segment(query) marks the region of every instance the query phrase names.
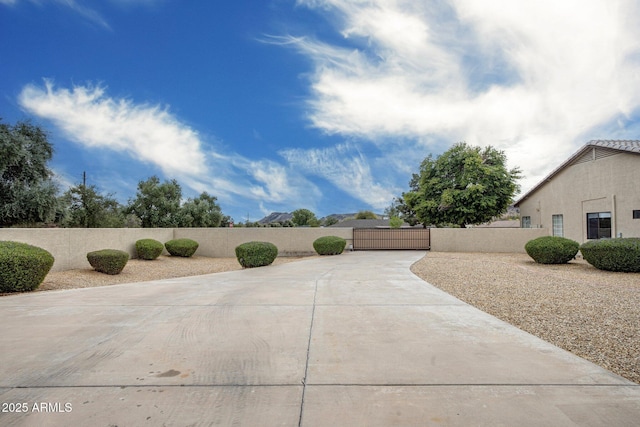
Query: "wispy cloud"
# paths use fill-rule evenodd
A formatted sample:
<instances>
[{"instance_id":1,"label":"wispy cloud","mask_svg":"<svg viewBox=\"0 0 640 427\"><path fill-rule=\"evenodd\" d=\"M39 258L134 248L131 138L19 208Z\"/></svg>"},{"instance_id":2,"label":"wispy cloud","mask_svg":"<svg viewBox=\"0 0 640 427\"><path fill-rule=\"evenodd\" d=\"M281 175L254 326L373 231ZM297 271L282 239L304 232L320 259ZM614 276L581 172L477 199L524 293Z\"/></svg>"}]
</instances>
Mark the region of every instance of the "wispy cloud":
<instances>
[{"instance_id":1,"label":"wispy cloud","mask_svg":"<svg viewBox=\"0 0 640 427\"><path fill-rule=\"evenodd\" d=\"M355 198L367 203L377 209L382 209L390 204L392 199L396 195L390 185L381 185L373 176L367 159L357 148L349 144L340 144L335 147L320 149L290 149L281 151L280 155L288 161L294 168L323 178L330 182L343 191Z\"/></svg>"},{"instance_id":2,"label":"wispy cloud","mask_svg":"<svg viewBox=\"0 0 640 427\"><path fill-rule=\"evenodd\" d=\"M88 5L89 2L81 0L53 0L53 2L64 7L67 7L87 20L97 25L106 29L111 29L110 25L100 12L98 12L95 8ZM165 0L109 0L113 3L123 5L136 5L140 4L145 5L150 5ZM46 0L0 0L0 4L3 4L12 6L21 3L27 2L40 5L48 3Z\"/></svg>"},{"instance_id":3,"label":"wispy cloud","mask_svg":"<svg viewBox=\"0 0 640 427\"><path fill-rule=\"evenodd\" d=\"M44 86L28 85L23 88L18 99L21 106L31 114L50 121L68 139L88 149L100 148L122 153L126 156L159 168L166 177L178 179L181 183L198 192L207 191L230 204L240 204L248 200L261 201L266 205L276 207L294 203L314 204L321 196L319 189L298 173L272 161L264 160L250 160L236 153L220 153L215 146L203 140L199 133L171 113L168 107L143 103L136 103L130 99L109 97L106 87L92 85L57 88L52 81L45 81Z\"/></svg>"},{"instance_id":4,"label":"wispy cloud","mask_svg":"<svg viewBox=\"0 0 640 427\"><path fill-rule=\"evenodd\" d=\"M314 62L315 68L310 81L313 95L309 102L311 124L326 132L379 142L398 137L410 138L419 146L425 141L460 140L482 145L490 144L505 150L512 163L520 166L534 182L592 135L638 111L640 104L640 29L633 20L639 13L638 1L628 0L594 0L587 3L579 0L529 2L525 4L508 0L442 0L426 2L407 0L298 0L300 4L329 15L344 39L339 43L298 36L282 39L288 44L296 47Z\"/></svg>"},{"instance_id":5,"label":"wispy cloud","mask_svg":"<svg viewBox=\"0 0 640 427\"><path fill-rule=\"evenodd\" d=\"M99 86L76 86L72 89L56 88L51 81L46 81L44 87L29 85L24 88L19 96L19 103L31 113L52 121L69 139L88 147L100 147L126 152L137 159L157 165L167 174L182 173L186 169L191 170L194 175L202 174L206 169L202 145L196 131L183 124L165 108L155 105L137 105L127 99L115 99L105 95L106 88Z\"/></svg>"}]
</instances>

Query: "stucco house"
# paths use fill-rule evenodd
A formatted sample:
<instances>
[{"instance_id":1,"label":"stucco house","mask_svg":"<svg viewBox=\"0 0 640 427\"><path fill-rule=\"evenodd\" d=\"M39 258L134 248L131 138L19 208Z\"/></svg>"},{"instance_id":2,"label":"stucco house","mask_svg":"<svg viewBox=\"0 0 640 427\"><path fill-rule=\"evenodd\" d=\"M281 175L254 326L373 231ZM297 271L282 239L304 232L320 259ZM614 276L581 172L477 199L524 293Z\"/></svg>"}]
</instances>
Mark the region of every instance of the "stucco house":
<instances>
[{"instance_id":1,"label":"stucco house","mask_svg":"<svg viewBox=\"0 0 640 427\"><path fill-rule=\"evenodd\" d=\"M593 239L619 237L640 237L640 140L598 140L589 142L552 172L542 181L521 197L515 204L520 210L522 228L548 228L552 235L567 237L580 243Z\"/></svg>"}]
</instances>

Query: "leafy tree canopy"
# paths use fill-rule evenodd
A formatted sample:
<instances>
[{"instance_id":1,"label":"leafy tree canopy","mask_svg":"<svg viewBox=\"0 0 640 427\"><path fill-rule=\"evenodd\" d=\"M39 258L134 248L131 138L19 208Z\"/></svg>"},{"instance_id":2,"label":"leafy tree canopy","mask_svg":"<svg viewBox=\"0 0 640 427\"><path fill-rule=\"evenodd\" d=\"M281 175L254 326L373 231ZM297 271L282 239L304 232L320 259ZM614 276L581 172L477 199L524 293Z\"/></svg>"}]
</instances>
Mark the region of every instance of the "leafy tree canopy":
<instances>
[{"instance_id":1,"label":"leafy tree canopy","mask_svg":"<svg viewBox=\"0 0 640 427\"><path fill-rule=\"evenodd\" d=\"M223 218L223 215L220 207L217 203L217 198L208 194L207 192L202 192L200 196L193 199L189 199L181 206L178 216L178 222L180 227L219 227Z\"/></svg>"},{"instance_id":2,"label":"leafy tree canopy","mask_svg":"<svg viewBox=\"0 0 640 427\"><path fill-rule=\"evenodd\" d=\"M291 222L296 226L308 226L315 227L319 226L319 222L315 214L311 211L307 209L299 209L292 212L292 217Z\"/></svg>"},{"instance_id":3,"label":"leafy tree canopy","mask_svg":"<svg viewBox=\"0 0 640 427\"><path fill-rule=\"evenodd\" d=\"M53 148L49 142L45 130L28 122L19 122L13 126L0 122L0 226L8 226L25 223L47 222L54 219L56 206L56 187L51 179L52 175L46 163L52 158Z\"/></svg>"},{"instance_id":4,"label":"leafy tree canopy","mask_svg":"<svg viewBox=\"0 0 640 427\"><path fill-rule=\"evenodd\" d=\"M399 217L395 216L391 216L393 217L390 217L389 222L390 228L396 229L401 227L403 223L403 220Z\"/></svg>"},{"instance_id":5,"label":"leafy tree canopy","mask_svg":"<svg viewBox=\"0 0 640 427\"><path fill-rule=\"evenodd\" d=\"M520 170L516 168L508 170L506 166L506 157L504 153L492 147L483 148L470 146L465 143L459 143L435 159L430 155L422 162L419 174L414 174L410 184L411 191L402 194L400 210L408 216L412 215L425 225L434 225L438 226L452 224L464 227L469 224L481 224L489 221L506 211L519 187L516 182L520 177Z\"/></svg>"},{"instance_id":6,"label":"leafy tree canopy","mask_svg":"<svg viewBox=\"0 0 640 427\"><path fill-rule=\"evenodd\" d=\"M377 215L370 211L364 210L366 211L361 211L356 214L355 219L378 219Z\"/></svg>"},{"instance_id":7,"label":"leafy tree canopy","mask_svg":"<svg viewBox=\"0 0 640 427\"><path fill-rule=\"evenodd\" d=\"M135 199L131 200L125 210L126 213L132 213L139 217L144 228L163 227L179 227L180 217L179 213L182 194L181 188L175 179L161 183L157 176L152 176L148 180L139 182L137 194Z\"/></svg>"},{"instance_id":8,"label":"leafy tree canopy","mask_svg":"<svg viewBox=\"0 0 640 427\"><path fill-rule=\"evenodd\" d=\"M69 188L60 199L59 201L63 211L62 225L66 227L104 228L125 227L125 217L122 211L122 206L113 198L111 194L104 195L100 194L94 185L88 186L81 184Z\"/></svg>"},{"instance_id":9,"label":"leafy tree canopy","mask_svg":"<svg viewBox=\"0 0 640 427\"><path fill-rule=\"evenodd\" d=\"M338 223L340 221L335 217L326 217L323 223L324 226L328 226L327 227Z\"/></svg>"}]
</instances>

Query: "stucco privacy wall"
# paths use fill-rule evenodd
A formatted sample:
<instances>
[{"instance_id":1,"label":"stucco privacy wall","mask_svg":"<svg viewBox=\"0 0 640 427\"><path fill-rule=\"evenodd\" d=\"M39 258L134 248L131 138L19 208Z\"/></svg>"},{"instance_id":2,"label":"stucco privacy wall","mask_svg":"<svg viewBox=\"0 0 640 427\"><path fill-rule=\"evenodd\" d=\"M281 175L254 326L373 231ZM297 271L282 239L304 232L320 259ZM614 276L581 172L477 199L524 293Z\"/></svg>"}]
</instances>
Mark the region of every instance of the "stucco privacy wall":
<instances>
[{"instance_id":1,"label":"stucco privacy wall","mask_svg":"<svg viewBox=\"0 0 640 427\"><path fill-rule=\"evenodd\" d=\"M279 247L279 256L286 256L315 253L312 244L319 236L336 235L347 239L348 244L352 243L352 228L344 228L207 228L174 229L168 228L72 229L38 229L0 228L0 240L21 242L44 248L56 258L52 271L59 271L90 267L85 255L91 251L103 249L117 249L127 251L132 258L136 258L135 243L138 239L149 238L164 242L177 238L190 238L197 241L200 245L196 255L215 257L235 257L235 246L250 241L269 241Z\"/></svg>"},{"instance_id":2,"label":"stucco privacy wall","mask_svg":"<svg viewBox=\"0 0 640 427\"><path fill-rule=\"evenodd\" d=\"M347 239L347 246L352 243L353 229L349 228L227 228L179 228L174 230L175 238L191 238L199 243L197 255L212 257L235 257L235 247L243 243L251 241L266 241L275 244L279 250L279 256L291 256L309 254L314 254L313 242L319 237L333 235Z\"/></svg>"},{"instance_id":3,"label":"stucco privacy wall","mask_svg":"<svg viewBox=\"0 0 640 427\"><path fill-rule=\"evenodd\" d=\"M172 229L168 228L148 229L133 228L113 229L40 229L0 228L0 240L9 240L22 242L44 248L53 254L55 261L52 271L61 271L78 268L89 268L85 253L96 250L108 248L124 250L135 258L135 242L140 239L150 238L163 242L176 238L190 238L199 242L200 246L196 254L201 256L218 257L235 257L235 246L250 241L267 241L275 244L279 249L279 256L288 256L314 253L312 242L320 236L334 235L347 239L347 246L353 242L353 228L325 228L184 228ZM526 242L537 237L549 235L549 229L512 229L478 228L461 229L431 228L431 250L439 252L500 252L523 253Z\"/></svg>"},{"instance_id":4,"label":"stucco privacy wall","mask_svg":"<svg viewBox=\"0 0 640 427\"><path fill-rule=\"evenodd\" d=\"M525 253L524 247L527 242L538 237L550 235L548 229L487 228L486 228L432 228L430 231L431 245L431 251L438 252L480 252Z\"/></svg>"},{"instance_id":5,"label":"stucco privacy wall","mask_svg":"<svg viewBox=\"0 0 640 427\"><path fill-rule=\"evenodd\" d=\"M0 232L0 240L7 241L17 241L40 247L48 251L54 256L55 261L51 271L61 271L72 269L90 267L85 254L89 252L102 249L117 249L127 251L131 257L136 257L135 242L140 239L149 238L164 242L173 239L173 229L112 228L106 229L40 229L2 228Z\"/></svg>"}]
</instances>

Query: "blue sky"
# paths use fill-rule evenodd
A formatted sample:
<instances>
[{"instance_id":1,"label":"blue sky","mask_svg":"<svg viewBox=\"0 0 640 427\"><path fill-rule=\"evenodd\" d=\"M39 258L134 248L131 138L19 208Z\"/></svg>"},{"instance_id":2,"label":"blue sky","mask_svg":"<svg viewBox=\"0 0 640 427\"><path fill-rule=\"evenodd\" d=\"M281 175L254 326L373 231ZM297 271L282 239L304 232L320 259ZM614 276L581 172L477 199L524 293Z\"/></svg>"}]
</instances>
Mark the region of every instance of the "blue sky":
<instances>
[{"instance_id":1,"label":"blue sky","mask_svg":"<svg viewBox=\"0 0 640 427\"><path fill-rule=\"evenodd\" d=\"M523 169L522 191L526 191L590 139L640 139L640 2L636 0L577 0L522 2L507 0L242 0L223 2L186 2L175 0L0 0L0 118L9 123L28 118L48 129L56 152L51 165L62 188L80 182L84 170L89 182L123 202L135 195L137 183L153 175L179 181L187 198L205 191L217 196L224 212L238 221L256 220L271 212L307 208L321 215L370 209L381 213L407 186L420 161L430 153L438 155L458 141L504 149L511 165Z\"/></svg>"}]
</instances>

